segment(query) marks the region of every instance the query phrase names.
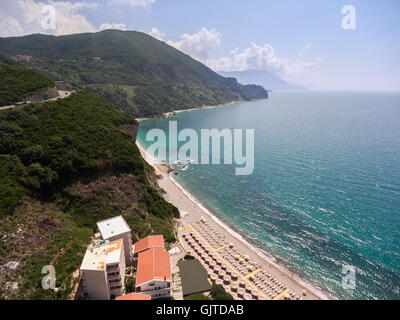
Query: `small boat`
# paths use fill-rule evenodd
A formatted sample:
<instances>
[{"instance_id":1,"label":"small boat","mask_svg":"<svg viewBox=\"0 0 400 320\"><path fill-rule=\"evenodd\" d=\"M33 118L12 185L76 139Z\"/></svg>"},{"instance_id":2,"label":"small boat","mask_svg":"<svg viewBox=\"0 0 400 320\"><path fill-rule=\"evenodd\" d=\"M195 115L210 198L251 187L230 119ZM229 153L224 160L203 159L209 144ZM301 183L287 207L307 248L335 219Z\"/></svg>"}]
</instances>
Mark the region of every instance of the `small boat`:
<instances>
[{"instance_id":1,"label":"small boat","mask_svg":"<svg viewBox=\"0 0 400 320\"><path fill-rule=\"evenodd\" d=\"M188 170L189 167L186 165L184 165L181 170L181 171L185 171Z\"/></svg>"}]
</instances>

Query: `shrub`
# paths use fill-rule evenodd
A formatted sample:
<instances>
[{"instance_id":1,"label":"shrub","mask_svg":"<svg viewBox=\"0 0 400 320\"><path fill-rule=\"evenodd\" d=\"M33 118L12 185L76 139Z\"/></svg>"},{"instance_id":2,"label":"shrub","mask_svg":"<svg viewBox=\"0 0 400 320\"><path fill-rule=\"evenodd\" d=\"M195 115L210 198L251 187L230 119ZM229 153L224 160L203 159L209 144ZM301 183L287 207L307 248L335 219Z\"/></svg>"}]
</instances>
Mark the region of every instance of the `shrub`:
<instances>
[{"instance_id":1,"label":"shrub","mask_svg":"<svg viewBox=\"0 0 400 320\"><path fill-rule=\"evenodd\" d=\"M213 283L211 291L211 295L214 300L233 300L233 297L225 291L224 287L222 285L218 285L215 283Z\"/></svg>"}]
</instances>

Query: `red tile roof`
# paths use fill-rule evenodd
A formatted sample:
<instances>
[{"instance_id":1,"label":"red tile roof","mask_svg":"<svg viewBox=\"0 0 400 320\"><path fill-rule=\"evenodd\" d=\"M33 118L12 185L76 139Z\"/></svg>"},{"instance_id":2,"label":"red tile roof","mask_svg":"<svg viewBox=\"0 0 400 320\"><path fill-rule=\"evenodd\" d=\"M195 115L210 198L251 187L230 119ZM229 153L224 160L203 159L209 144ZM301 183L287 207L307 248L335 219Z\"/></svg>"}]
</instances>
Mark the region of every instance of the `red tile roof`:
<instances>
[{"instance_id":1,"label":"red tile roof","mask_svg":"<svg viewBox=\"0 0 400 320\"><path fill-rule=\"evenodd\" d=\"M151 300L151 296L143 294L135 293L131 293L121 296L117 297L116 300Z\"/></svg>"},{"instance_id":2,"label":"red tile roof","mask_svg":"<svg viewBox=\"0 0 400 320\"><path fill-rule=\"evenodd\" d=\"M151 248L147 250L139 253L137 271L136 283L136 287L153 280L172 281L171 272L170 261L170 257L169 253L164 250L164 248Z\"/></svg>"},{"instance_id":3,"label":"red tile roof","mask_svg":"<svg viewBox=\"0 0 400 320\"><path fill-rule=\"evenodd\" d=\"M136 254L145 250L152 248L164 248L164 240L162 235L156 235L154 236L149 236L137 242L134 246L134 254Z\"/></svg>"}]
</instances>

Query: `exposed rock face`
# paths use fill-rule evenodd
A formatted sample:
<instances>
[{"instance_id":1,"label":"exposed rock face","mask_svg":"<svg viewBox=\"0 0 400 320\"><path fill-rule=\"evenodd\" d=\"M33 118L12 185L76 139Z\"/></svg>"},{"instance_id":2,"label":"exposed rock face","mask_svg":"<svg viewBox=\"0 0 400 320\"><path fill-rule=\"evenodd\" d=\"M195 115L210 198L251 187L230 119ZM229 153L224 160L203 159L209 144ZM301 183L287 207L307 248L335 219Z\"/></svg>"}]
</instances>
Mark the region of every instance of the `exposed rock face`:
<instances>
[{"instance_id":1,"label":"exposed rock face","mask_svg":"<svg viewBox=\"0 0 400 320\"><path fill-rule=\"evenodd\" d=\"M50 99L60 96L56 87L54 87L45 91L29 97L27 100L34 102L42 101L43 97L47 96L48 99Z\"/></svg>"},{"instance_id":2,"label":"exposed rock face","mask_svg":"<svg viewBox=\"0 0 400 320\"><path fill-rule=\"evenodd\" d=\"M10 271L14 271L19 267L20 263L19 261L10 261L5 264L1 266L0 267L0 272L4 271L3 270L7 272Z\"/></svg>"}]
</instances>

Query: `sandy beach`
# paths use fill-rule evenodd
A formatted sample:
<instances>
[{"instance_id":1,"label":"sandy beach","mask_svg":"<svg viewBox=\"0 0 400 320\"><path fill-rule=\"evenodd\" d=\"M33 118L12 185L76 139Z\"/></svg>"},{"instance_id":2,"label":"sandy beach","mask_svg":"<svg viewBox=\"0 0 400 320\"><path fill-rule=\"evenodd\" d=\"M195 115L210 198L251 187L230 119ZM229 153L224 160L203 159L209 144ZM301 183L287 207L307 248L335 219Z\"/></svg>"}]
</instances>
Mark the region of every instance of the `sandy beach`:
<instances>
[{"instance_id":1,"label":"sandy beach","mask_svg":"<svg viewBox=\"0 0 400 320\"><path fill-rule=\"evenodd\" d=\"M205 105L204 106L187 109L176 110L172 112L168 112L163 114L163 116L165 116L169 114L176 113L174 114L180 113L198 110L205 109L209 109L227 106L231 105L235 103L244 102L240 100L237 101L233 101L226 103L218 105L211 106ZM140 118L135 118L138 122L142 121L154 119L160 117L147 118L149 117L144 117Z\"/></svg>"},{"instance_id":2,"label":"sandy beach","mask_svg":"<svg viewBox=\"0 0 400 320\"><path fill-rule=\"evenodd\" d=\"M284 286L289 288L296 294L298 299L310 300L320 300L333 299L329 295L316 288L282 266L277 264L272 257L265 253L260 249L251 244L241 235L233 230L226 224L220 220L211 212L206 208L191 194L186 190L174 179L169 166L164 164L160 164L146 153L138 141L137 143L138 147L144 159L155 168L156 173L160 178L158 181L159 186L165 191L164 198L178 208L181 214L179 233L180 241L183 233L194 229L191 227L203 219L214 230L223 236L228 242L233 244L234 248L247 255L261 268L269 273L274 278L281 282ZM208 241L205 237L204 241Z\"/></svg>"}]
</instances>

